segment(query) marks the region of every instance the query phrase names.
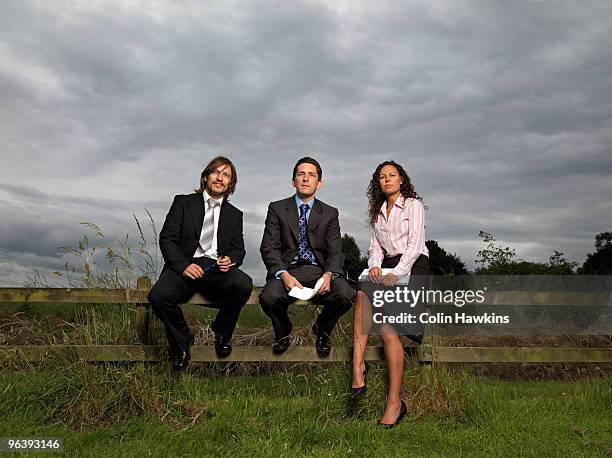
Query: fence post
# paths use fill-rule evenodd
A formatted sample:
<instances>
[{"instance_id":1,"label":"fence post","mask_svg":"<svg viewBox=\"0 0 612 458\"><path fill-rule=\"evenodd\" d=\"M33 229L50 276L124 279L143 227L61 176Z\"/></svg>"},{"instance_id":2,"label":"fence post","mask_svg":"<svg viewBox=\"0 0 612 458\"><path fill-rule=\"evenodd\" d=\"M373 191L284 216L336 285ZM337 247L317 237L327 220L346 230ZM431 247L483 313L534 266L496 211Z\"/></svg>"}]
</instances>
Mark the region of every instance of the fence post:
<instances>
[{"instance_id":1,"label":"fence post","mask_svg":"<svg viewBox=\"0 0 612 458\"><path fill-rule=\"evenodd\" d=\"M435 324L431 323L425 323L423 330L423 338L421 346L422 352L422 359L420 364L427 374L430 374L433 363L435 347L439 338ZM432 290L433 280L431 273L429 276L429 281L428 290ZM431 310L430 309L427 303L425 303L427 312Z\"/></svg>"},{"instance_id":2,"label":"fence post","mask_svg":"<svg viewBox=\"0 0 612 458\"><path fill-rule=\"evenodd\" d=\"M149 302L139 302L137 305L135 323L137 334L142 344L149 344L149 331L150 311ZM151 280L148 276L137 277L137 289L140 296L144 295L145 297L151 288Z\"/></svg>"}]
</instances>

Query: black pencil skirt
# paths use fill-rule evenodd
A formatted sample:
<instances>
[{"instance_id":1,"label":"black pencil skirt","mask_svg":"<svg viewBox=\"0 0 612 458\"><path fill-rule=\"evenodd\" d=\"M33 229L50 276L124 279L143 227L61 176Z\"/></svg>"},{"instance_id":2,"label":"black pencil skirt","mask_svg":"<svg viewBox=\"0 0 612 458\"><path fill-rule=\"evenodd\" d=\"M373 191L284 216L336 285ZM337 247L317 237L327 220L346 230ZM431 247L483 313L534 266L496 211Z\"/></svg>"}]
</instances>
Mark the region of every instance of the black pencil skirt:
<instances>
[{"instance_id":1,"label":"black pencil skirt","mask_svg":"<svg viewBox=\"0 0 612 458\"><path fill-rule=\"evenodd\" d=\"M368 296L373 306L372 315L373 320L371 332L375 334L379 334L382 326L386 324L394 329L400 335L406 336L418 343L422 342L424 324L419 320L420 315L426 312L426 302L424 297L429 286L430 278L429 258L424 255L420 255L412 266L408 283L407 285L398 284L389 287L367 281L362 283L361 288ZM383 260L381 268L394 268L400 261L401 255L388 257ZM388 300L390 296L395 296L395 300Z\"/></svg>"}]
</instances>

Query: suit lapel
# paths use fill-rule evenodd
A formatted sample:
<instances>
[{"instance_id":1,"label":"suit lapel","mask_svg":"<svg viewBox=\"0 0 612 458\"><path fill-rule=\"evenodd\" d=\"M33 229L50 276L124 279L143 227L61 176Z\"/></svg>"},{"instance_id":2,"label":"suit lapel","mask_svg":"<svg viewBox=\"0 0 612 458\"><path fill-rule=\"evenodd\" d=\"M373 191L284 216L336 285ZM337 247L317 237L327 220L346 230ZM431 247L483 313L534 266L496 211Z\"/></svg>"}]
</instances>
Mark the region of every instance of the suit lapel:
<instances>
[{"instance_id":1,"label":"suit lapel","mask_svg":"<svg viewBox=\"0 0 612 458\"><path fill-rule=\"evenodd\" d=\"M227 237L231 232L231 220L229 210L229 205L225 198L220 209L218 226L217 227L217 250L219 255L225 255L220 251L229 244Z\"/></svg>"},{"instance_id":2,"label":"suit lapel","mask_svg":"<svg viewBox=\"0 0 612 458\"><path fill-rule=\"evenodd\" d=\"M203 223L204 213L204 202L203 198L201 194L193 194L193 196L190 200L190 209L193 220L195 233L198 240L201 233Z\"/></svg>"},{"instance_id":3,"label":"suit lapel","mask_svg":"<svg viewBox=\"0 0 612 458\"><path fill-rule=\"evenodd\" d=\"M298 217L297 208L294 196L287 199L285 207L287 214L287 221L291 231L295 238L296 242L299 241L298 222Z\"/></svg>"},{"instance_id":4,"label":"suit lapel","mask_svg":"<svg viewBox=\"0 0 612 458\"><path fill-rule=\"evenodd\" d=\"M313 235L315 231L322 219L322 206L316 198L308 219L308 226L309 240L311 241L311 245L314 239Z\"/></svg>"}]
</instances>

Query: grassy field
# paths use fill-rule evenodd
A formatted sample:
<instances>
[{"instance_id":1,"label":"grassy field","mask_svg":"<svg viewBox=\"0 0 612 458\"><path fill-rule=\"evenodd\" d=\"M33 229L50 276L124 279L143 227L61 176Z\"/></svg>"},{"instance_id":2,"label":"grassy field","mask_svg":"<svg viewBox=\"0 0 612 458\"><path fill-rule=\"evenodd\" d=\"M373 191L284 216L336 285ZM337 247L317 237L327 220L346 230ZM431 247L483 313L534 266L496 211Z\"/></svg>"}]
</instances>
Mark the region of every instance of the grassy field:
<instances>
[{"instance_id":1,"label":"grassy field","mask_svg":"<svg viewBox=\"0 0 612 458\"><path fill-rule=\"evenodd\" d=\"M350 406L345 397L349 381L349 366L296 366L280 375L222 376L223 366L201 365L181 375L170 374L164 365L96 365L50 359L36 368L4 362L0 378L0 436L50 436L63 438L66 456L425 456L606 456L612 452L612 384L610 379L587 380L572 382L511 382L477 378L439 366L432 369L413 367L405 373L404 394L410 409L408 419L391 431L379 430L375 424L384 406L385 370L382 364L372 365L368 396L358 404Z\"/></svg>"},{"instance_id":2,"label":"grassy field","mask_svg":"<svg viewBox=\"0 0 612 458\"><path fill-rule=\"evenodd\" d=\"M403 395L410 409L407 419L391 432L375 427L384 407L386 374L383 362L370 365L368 396L357 405L346 402L350 373L349 364L234 363L193 365L186 374L171 374L167 364L94 364L50 358L34 366L11 360L0 361L0 437L15 436L62 437L66 456L478 456L612 456L612 378L597 378L574 381L503 381L474 376L439 365L427 370L410 361L404 379ZM121 306L105 305L87 307L19 305L4 307L0 317L2 344L104 344L137 342L133 326L134 311ZM272 337L268 319L256 308L244 308L234 342L240 344L268 345ZM210 344L212 337L208 325L215 311L194 306L187 308L198 344ZM294 344L313 344L310 328L314 315L312 308L291 308L295 323ZM350 317L345 316L334 336L335 344L350 343ZM166 342L158 322L151 330L159 343ZM561 378L560 367L549 378Z\"/></svg>"}]
</instances>

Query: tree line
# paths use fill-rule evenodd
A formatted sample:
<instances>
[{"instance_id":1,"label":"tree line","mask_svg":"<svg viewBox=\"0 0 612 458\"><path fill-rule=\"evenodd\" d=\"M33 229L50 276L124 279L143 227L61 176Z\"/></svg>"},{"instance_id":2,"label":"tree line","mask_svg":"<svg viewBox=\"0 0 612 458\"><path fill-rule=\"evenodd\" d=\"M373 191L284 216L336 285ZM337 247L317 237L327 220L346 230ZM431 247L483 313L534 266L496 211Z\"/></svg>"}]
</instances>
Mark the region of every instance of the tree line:
<instances>
[{"instance_id":1,"label":"tree line","mask_svg":"<svg viewBox=\"0 0 612 458\"><path fill-rule=\"evenodd\" d=\"M582 266L575 262L567 260L562 252L555 250L546 262L536 262L517 259L515 249L498 243L492 234L481 229L479 236L486 245L482 250L477 252L475 274L486 275L612 275L612 232L603 232L596 235L594 245L595 251L587 254ZM465 264L457 254L448 252L434 240L427 240L426 245L430 254L429 258L432 275L465 275L469 273ZM367 266L367 257L363 256L353 236L345 233L342 237L342 250L345 255L345 269L349 277L356 280L360 274Z\"/></svg>"}]
</instances>

